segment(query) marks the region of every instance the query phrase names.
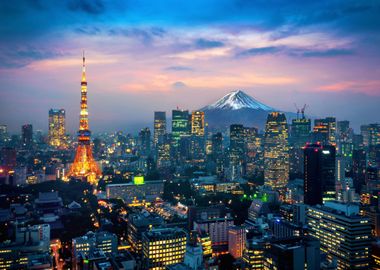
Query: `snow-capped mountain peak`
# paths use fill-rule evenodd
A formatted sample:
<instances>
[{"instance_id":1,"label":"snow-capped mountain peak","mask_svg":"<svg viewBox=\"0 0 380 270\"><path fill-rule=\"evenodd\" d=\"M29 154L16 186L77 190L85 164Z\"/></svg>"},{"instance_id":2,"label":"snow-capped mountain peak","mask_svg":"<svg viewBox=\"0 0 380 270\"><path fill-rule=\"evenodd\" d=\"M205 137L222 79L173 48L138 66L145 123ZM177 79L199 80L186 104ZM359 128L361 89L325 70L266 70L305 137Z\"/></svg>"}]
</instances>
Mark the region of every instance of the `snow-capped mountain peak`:
<instances>
[{"instance_id":1,"label":"snow-capped mountain peak","mask_svg":"<svg viewBox=\"0 0 380 270\"><path fill-rule=\"evenodd\" d=\"M237 110L247 108L259 110L270 111L274 111L274 109L258 101L244 92L240 90L236 90L229 93L214 103L210 105L203 108L203 110L222 109Z\"/></svg>"}]
</instances>

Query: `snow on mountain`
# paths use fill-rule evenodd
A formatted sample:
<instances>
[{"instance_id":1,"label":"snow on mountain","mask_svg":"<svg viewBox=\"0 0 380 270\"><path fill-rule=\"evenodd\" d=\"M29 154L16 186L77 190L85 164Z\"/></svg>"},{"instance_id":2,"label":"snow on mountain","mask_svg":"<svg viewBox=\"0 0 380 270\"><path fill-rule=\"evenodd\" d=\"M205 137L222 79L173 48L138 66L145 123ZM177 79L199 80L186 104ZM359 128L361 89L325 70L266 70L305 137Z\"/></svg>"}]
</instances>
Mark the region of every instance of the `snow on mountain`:
<instances>
[{"instance_id":1,"label":"snow on mountain","mask_svg":"<svg viewBox=\"0 0 380 270\"><path fill-rule=\"evenodd\" d=\"M244 92L240 90L236 90L229 93L214 103L203 108L201 110L225 109L232 110L247 109L251 109L268 111L272 111L276 110L260 102L248 95Z\"/></svg>"}]
</instances>

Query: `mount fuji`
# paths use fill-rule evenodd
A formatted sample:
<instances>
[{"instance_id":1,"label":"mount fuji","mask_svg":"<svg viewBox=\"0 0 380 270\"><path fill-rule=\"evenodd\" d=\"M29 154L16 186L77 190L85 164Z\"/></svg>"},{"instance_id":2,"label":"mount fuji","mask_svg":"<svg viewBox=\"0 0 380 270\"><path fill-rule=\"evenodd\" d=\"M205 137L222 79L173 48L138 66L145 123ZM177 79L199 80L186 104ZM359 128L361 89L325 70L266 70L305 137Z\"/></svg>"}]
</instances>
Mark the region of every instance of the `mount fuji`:
<instances>
[{"instance_id":1,"label":"mount fuji","mask_svg":"<svg viewBox=\"0 0 380 270\"><path fill-rule=\"evenodd\" d=\"M278 111L278 110L262 103L240 90L236 90L229 93L210 105L209 105L202 108L199 110L205 112L205 119L208 124L210 129L217 130L223 130L233 124L242 124L250 127L254 126L260 129L264 128L268 113L274 111Z\"/></svg>"}]
</instances>

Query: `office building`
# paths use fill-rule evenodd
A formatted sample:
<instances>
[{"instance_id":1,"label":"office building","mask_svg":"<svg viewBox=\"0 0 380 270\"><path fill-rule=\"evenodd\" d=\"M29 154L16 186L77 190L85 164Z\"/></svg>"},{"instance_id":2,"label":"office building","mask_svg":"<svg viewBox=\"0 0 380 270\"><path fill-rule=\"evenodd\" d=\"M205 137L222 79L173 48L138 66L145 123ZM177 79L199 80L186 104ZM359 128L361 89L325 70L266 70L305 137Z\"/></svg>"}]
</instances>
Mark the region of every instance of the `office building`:
<instances>
[{"instance_id":1,"label":"office building","mask_svg":"<svg viewBox=\"0 0 380 270\"><path fill-rule=\"evenodd\" d=\"M306 146L304 149L304 203L310 205L322 204L323 201L334 200L336 192L335 178L335 147L330 145L311 144Z\"/></svg>"},{"instance_id":2,"label":"office building","mask_svg":"<svg viewBox=\"0 0 380 270\"><path fill-rule=\"evenodd\" d=\"M164 186L164 182L160 180L155 180L153 181L142 182L136 183L137 182L132 183L118 184L106 184L106 195L109 200L114 198L121 199L126 203L131 203L135 201L143 202L141 201L152 202L158 198L162 197Z\"/></svg>"},{"instance_id":3,"label":"office building","mask_svg":"<svg viewBox=\"0 0 380 270\"><path fill-rule=\"evenodd\" d=\"M204 112L200 111L193 111L191 115L191 134L203 137L205 133L205 127L204 116Z\"/></svg>"},{"instance_id":4,"label":"office building","mask_svg":"<svg viewBox=\"0 0 380 270\"><path fill-rule=\"evenodd\" d=\"M164 224L163 218L157 214L144 211L140 213L132 213L128 215L127 226L127 237L128 241L131 245L132 250L136 253L141 255L142 251L142 234L152 228L158 227Z\"/></svg>"},{"instance_id":5,"label":"office building","mask_svg":"<svg viewBox=\"0 0 380 270\"><path fill-rule=\"evenodd\" d=\"M63 109L50 109L49 112L49 122L48 139L49 145L59 148L65 148L66 146L65 133L66 135L65 120L65 110Z\"/></svg>"},{"instance_id":6,"label":"office building","mask_svg":"<svg viewBox=\"0 0 380 270\"><path fill-rule=\"evenodd\" d=\"M153 142L155 147L157 147L158 144L162 142L167 131L166 130L166 112L156 111L158 112L154 112L154 129Z\"/></svg>"},{"instance_id":7,"label":"office building","mask_svg":"<svg viewBox=\"0 0 380 270\"><path fill-rule=\"evenodd\" d=\"M30 124L26 124L22 126L22 146L27 149L28 149L32 148L33 144L33 126Z\"/></svg>"},{"instance_id":8,"label":"office building","mask_svg":"<svg viewBox=\"0 0 380 270\"><path fill-rule=\"evenodd\" d=\"M228 228L234 225L234 221L230 214L222 217L214 217L207 215L207 212L203 212L199 218L195 219L193 225L193 229L199 232L203 232L209 234L212 244L212 248L214 253L226 252L228 249Z\"/></svg>"},{"instance_id":9,"label":"office building","mask_svg":"<svg viewBox=\"0 0 380 270\"><path fill-rule=\"evenodd\" d=\"M220 177L223 175L224 171L224 157L223 152L224 154L223 145L223 138L222 133L219 132L212 135L211 144L211 157L215 165L215 169L214 171L217 176Z\"/></svg>"},{"instance_id":10,"label":"office building","mask_svg":"<svg viewBox=\"0 0 380 270\"><path fill-rule=\"evenodd\" d=\"M246 238L246 228L243 226L233 226L229 228L228 229L228 252L236 259L240 258L242 257L245 246Z\"/></svg>"},{"instance_id":11,"label":"office building","mask_svg":"<svg viewBox=\"0 0 380 270\"><path fill-rule=\"evenodd\" d=\"M230 126L230 134L229 157L229 164L230 176L230 180L235 180L241 178L244 172L245 160L245 129L243 125L234 124Z\"/></svg>"},{"instance_id":12,"label":"office building","mask_svg":"<svg viewBox=\"0 0 380 270\"><path fill-rule=\"evenodd\" d=\"M320 259L319 242L317 239L310 237L292 237L288 238L279 240L271 241L270 246L264 253L264 265L263 269L268 270L320 270Z\"/></svg>"},{"instance_id":13,"label":"office building","mask_svg":"<svg viewBox=\"0 0 380 270\"><path fill-rule=\"evenodd\" d=\"M103 253L108 254L117 253L118 242L118 238L115 234L104 231L100 232L95 232L97 233L89 232L84 236L73 238L72 241L72 254L74 259L82 255L86 256L92 253L97 250L101 250Z\"/></svg>"},{"instance_id":14,"label":"office building","mask_svg":"<svg viewBox=\"0 0 380 270\"><path fill-rule=\"evenodd\" d=\"M156 270L165 269L168 264L169 265L183 262L186 250L187 236L186 232L184 230L177 228L156 228L143 233L142 238L143 264L143 269L158 269Z\"/></svg>"},{"instance_id":15,"label":"office building","mask_svg":"<svg viewBox=\"0 0 380 270\"><path fill-rule=\"evenodd\" d=\"M189 113L187 110L178 110L178 109L172 111L172 135L173 147L176 148L178 147L180 138L185 135L189 135L191 130L191 127Z\"/></svg>"},{"instance_id":16,"label":"office building","mask_svg":"<svg viewBox=\"0 0 380 270\"><path fill-rule=\"evenodd\" d=\"M275 189L281 189L285 187L288 182L289 176L289 157L288 134L288 127L285 115L279 112L272 112L268 115L265 129L264 150L264 184Z\"/></svg>"},{"instance_id":17,"label":"office building","mask_svg":"<svg viewBox=\"0 0 380 270\"><path fill-rule=\"evenodd\" d=\"M347 204L331 201L326 203L322 206L320 205L307 208L307 223L310 236L317 238L320 242L320 247L321 251L327 254L328 261L336 263L338 270L349 269L368 269L370 260L371 234L371 226L368 218L359 214L359 206L355 204Z\"/></svg>"},{"instance_id":18,"label":"office building","mask_svg":"<svg viewBox=\"0 0 380 270\"><path fill-rule=\"evenodd\" d=\"M151 153L151 133L149 128L145 128L141 129L138 135L138 144L139 152L140 156L148 157Z\"/></svg>"},{"instance_id":19,"label":"office building","mask_svg":"<svg viewBox=\"0 0 380 270\"><path fill-rule=\"evenodd\" d=\"M303 118L297 118L292 120L289 139L290 155L290 172L296 175L301 175L303 172L303 148L310 140L311 123L310 119L305 118L303 114Z\"/></svg>"},{"instance_id":20,"label":"office building","mask_svg":"<svg viewBox=\"0 0 380 270\"><path fill-rule=\"evenodd\" d=\"M336 119L333 117L326 117L328 118L320 119L314 119L313 138L314 142L318 142L325 145L329 144L334 145L336 145Z\"/></svg>"}]
</instances>

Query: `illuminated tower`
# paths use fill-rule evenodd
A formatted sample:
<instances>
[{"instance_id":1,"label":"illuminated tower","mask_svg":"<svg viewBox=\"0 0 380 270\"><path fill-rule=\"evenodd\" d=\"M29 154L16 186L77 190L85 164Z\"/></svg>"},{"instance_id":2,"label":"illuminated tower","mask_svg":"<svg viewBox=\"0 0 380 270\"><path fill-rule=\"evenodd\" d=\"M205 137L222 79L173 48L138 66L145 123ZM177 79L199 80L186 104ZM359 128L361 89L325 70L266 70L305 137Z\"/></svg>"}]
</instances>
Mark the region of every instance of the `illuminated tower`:
<instances>
[{"instance_id":1,"label":"illuminated tower","mask_svg":"<svg viewBox=\"0 0 380 270\"><path fill-rule=\"evenodd\" d=\"M87 92L87 85L85 69L85 58L83 54L82 80L81 78L81 101L80 122L78 134L78 145L75 158L71 168L69 172L69 177L74 177L78 178L85 179L92 184L96 184L101 174L101 171L94 159L92 154L91 137L91 131L89 130L88 119Z\"/></svg>"}]
</instances>

